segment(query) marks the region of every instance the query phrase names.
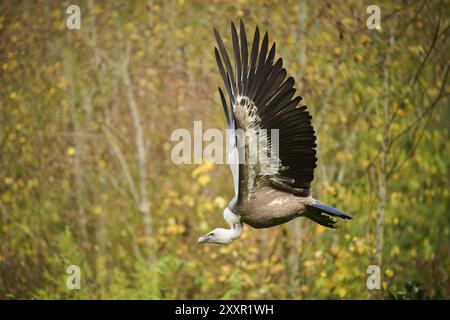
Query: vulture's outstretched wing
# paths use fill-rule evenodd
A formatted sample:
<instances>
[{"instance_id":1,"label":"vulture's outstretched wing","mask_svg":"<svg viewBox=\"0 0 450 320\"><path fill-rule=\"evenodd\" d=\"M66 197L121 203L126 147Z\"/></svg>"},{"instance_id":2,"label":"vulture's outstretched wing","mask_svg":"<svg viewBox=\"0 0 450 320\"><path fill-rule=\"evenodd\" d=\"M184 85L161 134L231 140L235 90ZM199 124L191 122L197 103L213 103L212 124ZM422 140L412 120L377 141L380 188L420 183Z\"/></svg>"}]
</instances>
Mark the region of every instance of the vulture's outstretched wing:
<instances>
[{"instance_id":1,"label":"vulture's outstretched wing","mask_svg":"<svg viewBox=\"0 0 450 320\"><path fill-rule=\"evenodd\" d=\"M238 178L239 201L248 197L260 186L269 184L274 187L304 196L309 196L314 167L316 167L315 134L311 122L311 118L305 106L297 106L302 98L298 96L294 97L295 91L294 87L295 80L291 77L286 78L287 74L280 57L274 64L275 52L275 42L269 51L268 33L265 34L260 48L260 33L257 26L254 36L250 56L249 53L245 28L241 20L239 36L233 22L231 27L234 61L234 70L220 35L214 30L218 46L215 50L216 60L228 94L231 108L230 110L221 89L219 89L229 128L233 129L233 135L237 136L239 131L256 133L257 141L253 138L237 139L232 150L237 150L239 159L239 175L235 174L236 168L231 164L234 179ZM253 163L251 159L261 159L260 154L267 154L272 165L268 167L266 161ZM278 145L276 140L271 138L271 129L278 129ZM278 146L278 154L267 152ZM259 142L259 151L253 146ZM278 161L279 165L274 168L272 164Z\"/></svg>"},{"instance_id":2,"label":"vulture's outstretched wing","mask_svg":"<svg viewBox=\"0 0 450 320\"><path fill-rule=\"evenodd\" d=\"M227 160L230 166L231 171L233 176L233 182L235 194L234 198L230 201L229 207L233 208L237 203L239 188L239 160L238 150L236 145L235 122L234 113L230 112L223 93L220 87L218 88L221 100L224 110L227 122Z\"/></svg>"}]
</instances>

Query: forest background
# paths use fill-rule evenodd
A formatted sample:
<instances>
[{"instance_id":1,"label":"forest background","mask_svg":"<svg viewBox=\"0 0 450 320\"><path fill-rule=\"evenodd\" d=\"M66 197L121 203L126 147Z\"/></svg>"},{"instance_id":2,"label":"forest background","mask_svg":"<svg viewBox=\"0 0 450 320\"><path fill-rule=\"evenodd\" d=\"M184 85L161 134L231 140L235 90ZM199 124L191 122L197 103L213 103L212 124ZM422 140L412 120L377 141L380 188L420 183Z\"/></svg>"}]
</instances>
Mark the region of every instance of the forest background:
<instances>
[{"instance_id":1,"label":"forest background","mask_svg":"<svg viewBox=\"0 0 450 320\"><path fill-rule=\"evenodd\" d=\"M81 29L69 30L66 25L68 1L2 1L0 9L0 298L134 299L329 299L448 298L450 293L449 268L449 84L449 1L377 1L381 14L381 30L366 27L368 1L187 1L84 1L76 1L81 10ZM230 22L244 19L250 39L257 24L277 45L277 50L313 117L313 124L318 135L318 161L313 190L316 197L354 215L354 220L341 223L337 230L326 229L302 218L276 228L256 230L247 227L241 239L227 246L197 245L197 238L214 227L223 226L222 210L233 196L231 173L226 165L175 165L171 160L171 133L178 128L193 129L193 120L203 121L203 128L226 128L216 86L222 85L214 58L214 25L224 37L226 47L231 45ZM69 265L80 266L82 288L70 291L66 285ZM367 282L369 265L380 266L381 289L368 290Z\"/></svg>"}]
</instances>

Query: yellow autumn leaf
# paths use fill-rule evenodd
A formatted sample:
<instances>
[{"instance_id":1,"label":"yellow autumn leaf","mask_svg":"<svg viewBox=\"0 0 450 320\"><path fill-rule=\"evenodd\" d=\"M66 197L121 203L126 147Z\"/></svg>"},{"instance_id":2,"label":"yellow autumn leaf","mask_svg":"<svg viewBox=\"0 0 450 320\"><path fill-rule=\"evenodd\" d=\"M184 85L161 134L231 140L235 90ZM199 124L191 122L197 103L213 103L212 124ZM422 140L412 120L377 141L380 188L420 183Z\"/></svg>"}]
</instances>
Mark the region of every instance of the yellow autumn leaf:
<instances>
[{"instance_id":1,"label":"yellow autumn leaf","mask_svg":"<svg viewBox=\"0 0 450 320\"><path fill-rule=\"evenodd\" d=\"M394 271L393 270L388 268L388 269L385 270L385 272L386 276L391 277L394 275Z\"/></svg>"},{"instance_id":2,"label":"yellow autumn leaf","mask_svg":"<svg viewBox=\"0 0 450 320\"><path fill-rule=\"evenodd\" d=\"M202 175L197 179L197 183L201 186L204 186L208 184L211 180L209 176L207 175Z\"/></svg>"},{"instance_id":3,"label":"yellow autumn leaf","mask_svg":"<svg viewBox=\"0 0 450 320\"><path fill-rule=\"evenodd\" d=\"M281 272L285 270L285 268L284 264L279 263L275 264L271 269L271 272L274 274Z\"/></svg>"},{"instance_id":4,"label":"yellow autumn leaf","mask_svg":"<svg viewBox=\"0 0 450 320\"><path fill-rule=\"evenodd\" d=\"M400 251L400 249L398 245L396 245L392 247L391 252L391 256L394 257L398 255L399 255Z\"/></svg>"},{"instance_id":5,"label":"yellow autumn leaf","mask_svg":"<svg viewBox=\"0 0 450 320\"><path fill-rule=\"evenodd\" d=\"M95 206L97 207L94 207L93 211L95 215L99 216L100 215L102 211L100 206Z\"/></svg>"},{"instance_id":6,"label":"yellow autumn leaf","mask_svg":"<svg viewBox=\"0 0 450 320\"><path fill-rule=\"evenodd\" d=\"M313 266L314 265L314 261L310 260L305 260L303 264L305 267L309 268Z\"/></svg>"},{"instance_id":7,"label":"yellow autumn leaf","mask_svg":"<svg viewBox=\"0 0 450 320\"><path fill-rule=\"evenodd\" d=\"M75 155L76 151L77 150L73 147L69 147L66 151L67 156L72 157Z\"/></svg>"},{"instance_id":8,"label":"yellow autumn leaf","mask_svg":"<svg viewBox=\"0 0 450 320\"><path fill-rule=\"evenodd\" d=\"M322 233L326 230L326 227L325 227L321 225L317 224L316 227L316 234L318 235Z\"/></svg>"},{"instance_id":9,"label":"yellow autumn leaf","mask_svg":"<svg viewBox=\"0 0 450 320\"><path fill-rule=\"evenodd\" d=\"M221 208L225 208L226 204L226 200L223 198L218 196L214 199L214 203L217 207Z\"/></svg>"},{"instance_id":10,"label":"yellow autumn leaf","mask_svg":"<svg viewBox=\"0 0 450 320\"><path fill-rule=\"evenodd\" d=\"M338 151L335 156L336 160L339 162L344 162L346 158L346 156L344 152L342 151Z\"/></svg>"},{"instance_id":11,"label":"yellow autumn leaf","mask_svg":"<svg viewBox=\"0 0 450 320\"><path fill-rule=\"evenodd\" d=\"M344 298L347 294L347 290L344 288L339 288L338 291L338 295L340 298Z\"/></svg>"}]
</instances>

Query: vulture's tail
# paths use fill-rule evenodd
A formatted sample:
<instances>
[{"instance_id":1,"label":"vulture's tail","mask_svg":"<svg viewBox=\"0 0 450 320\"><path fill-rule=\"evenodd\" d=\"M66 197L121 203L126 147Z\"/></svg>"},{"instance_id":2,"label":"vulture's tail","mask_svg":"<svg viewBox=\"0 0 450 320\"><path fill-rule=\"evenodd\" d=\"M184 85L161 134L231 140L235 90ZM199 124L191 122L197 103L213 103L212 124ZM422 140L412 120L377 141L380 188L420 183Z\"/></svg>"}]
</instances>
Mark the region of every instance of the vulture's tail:
<instances>
[{"instance_id":1,"label":"vulture's tail","mask_svg":"<svg viewBox=\"0 0 450 320\"><path fill-rule=\"evenodd\" d=\"M352 216L335 208L320 202L316 200L315 204L307 205L318 210L312 210L305 212L305 216L314 221L324 226L332 228L336 228L336 221L331 217L336 217L344 219L352 219Z\"/></svg>"}]
</instances>

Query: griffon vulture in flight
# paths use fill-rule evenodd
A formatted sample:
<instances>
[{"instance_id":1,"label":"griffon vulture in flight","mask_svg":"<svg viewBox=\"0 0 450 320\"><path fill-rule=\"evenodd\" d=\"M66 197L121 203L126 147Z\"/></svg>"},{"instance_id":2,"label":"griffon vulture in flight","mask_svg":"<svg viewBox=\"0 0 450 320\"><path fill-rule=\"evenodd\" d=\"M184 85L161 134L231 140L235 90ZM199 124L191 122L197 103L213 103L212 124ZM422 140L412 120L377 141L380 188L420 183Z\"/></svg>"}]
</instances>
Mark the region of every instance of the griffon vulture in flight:
<instances>
[{"instance_id":1,"label":"griffon vulture in flight","mask_svg":"<svg viewBox=\"0 0 450 320\"><path fill-rule=\"evenodd\" d=\"M248 46L245 26L241 20L240 24L239 37L235 26L231 22L231 36L233 48L234 69L231 63L230 57L218 32L213 29L219 47L215 49L215 56L228 96L228 100L220 87L219 92L228 125L228 149L227 157L233 176L235 196L224 210L224 219L231 225L229 229L217 228L198 239L198 243L208 243L227 244L240 237L245 223L255 228L267 228L282 224L298 217L306 217L321 225L336 229L336 218L351 219L350 215L336 209L313 198L311 194L311 184L316 163L316 139L315 132L311 124L311 117L305 106L300 106L301 96L295 96L294 77L288 77L281 58L275 60L275 42L270 49L267 31L260 44L260 32L257 26L254 35L251 50ZM266 141L266 149L258 150L254 145ZM260 159L263 153L265 161L249 161L249 159ZM272 137L273 128L278 133L277 140ZM244 134L244 138L239 139L238 131ZM269 149L279 151L275 154L269 153ZM274 169L272 163L278 164ZM254 133L247 136L248 131Z\"/></svg>"}]
</instances>

